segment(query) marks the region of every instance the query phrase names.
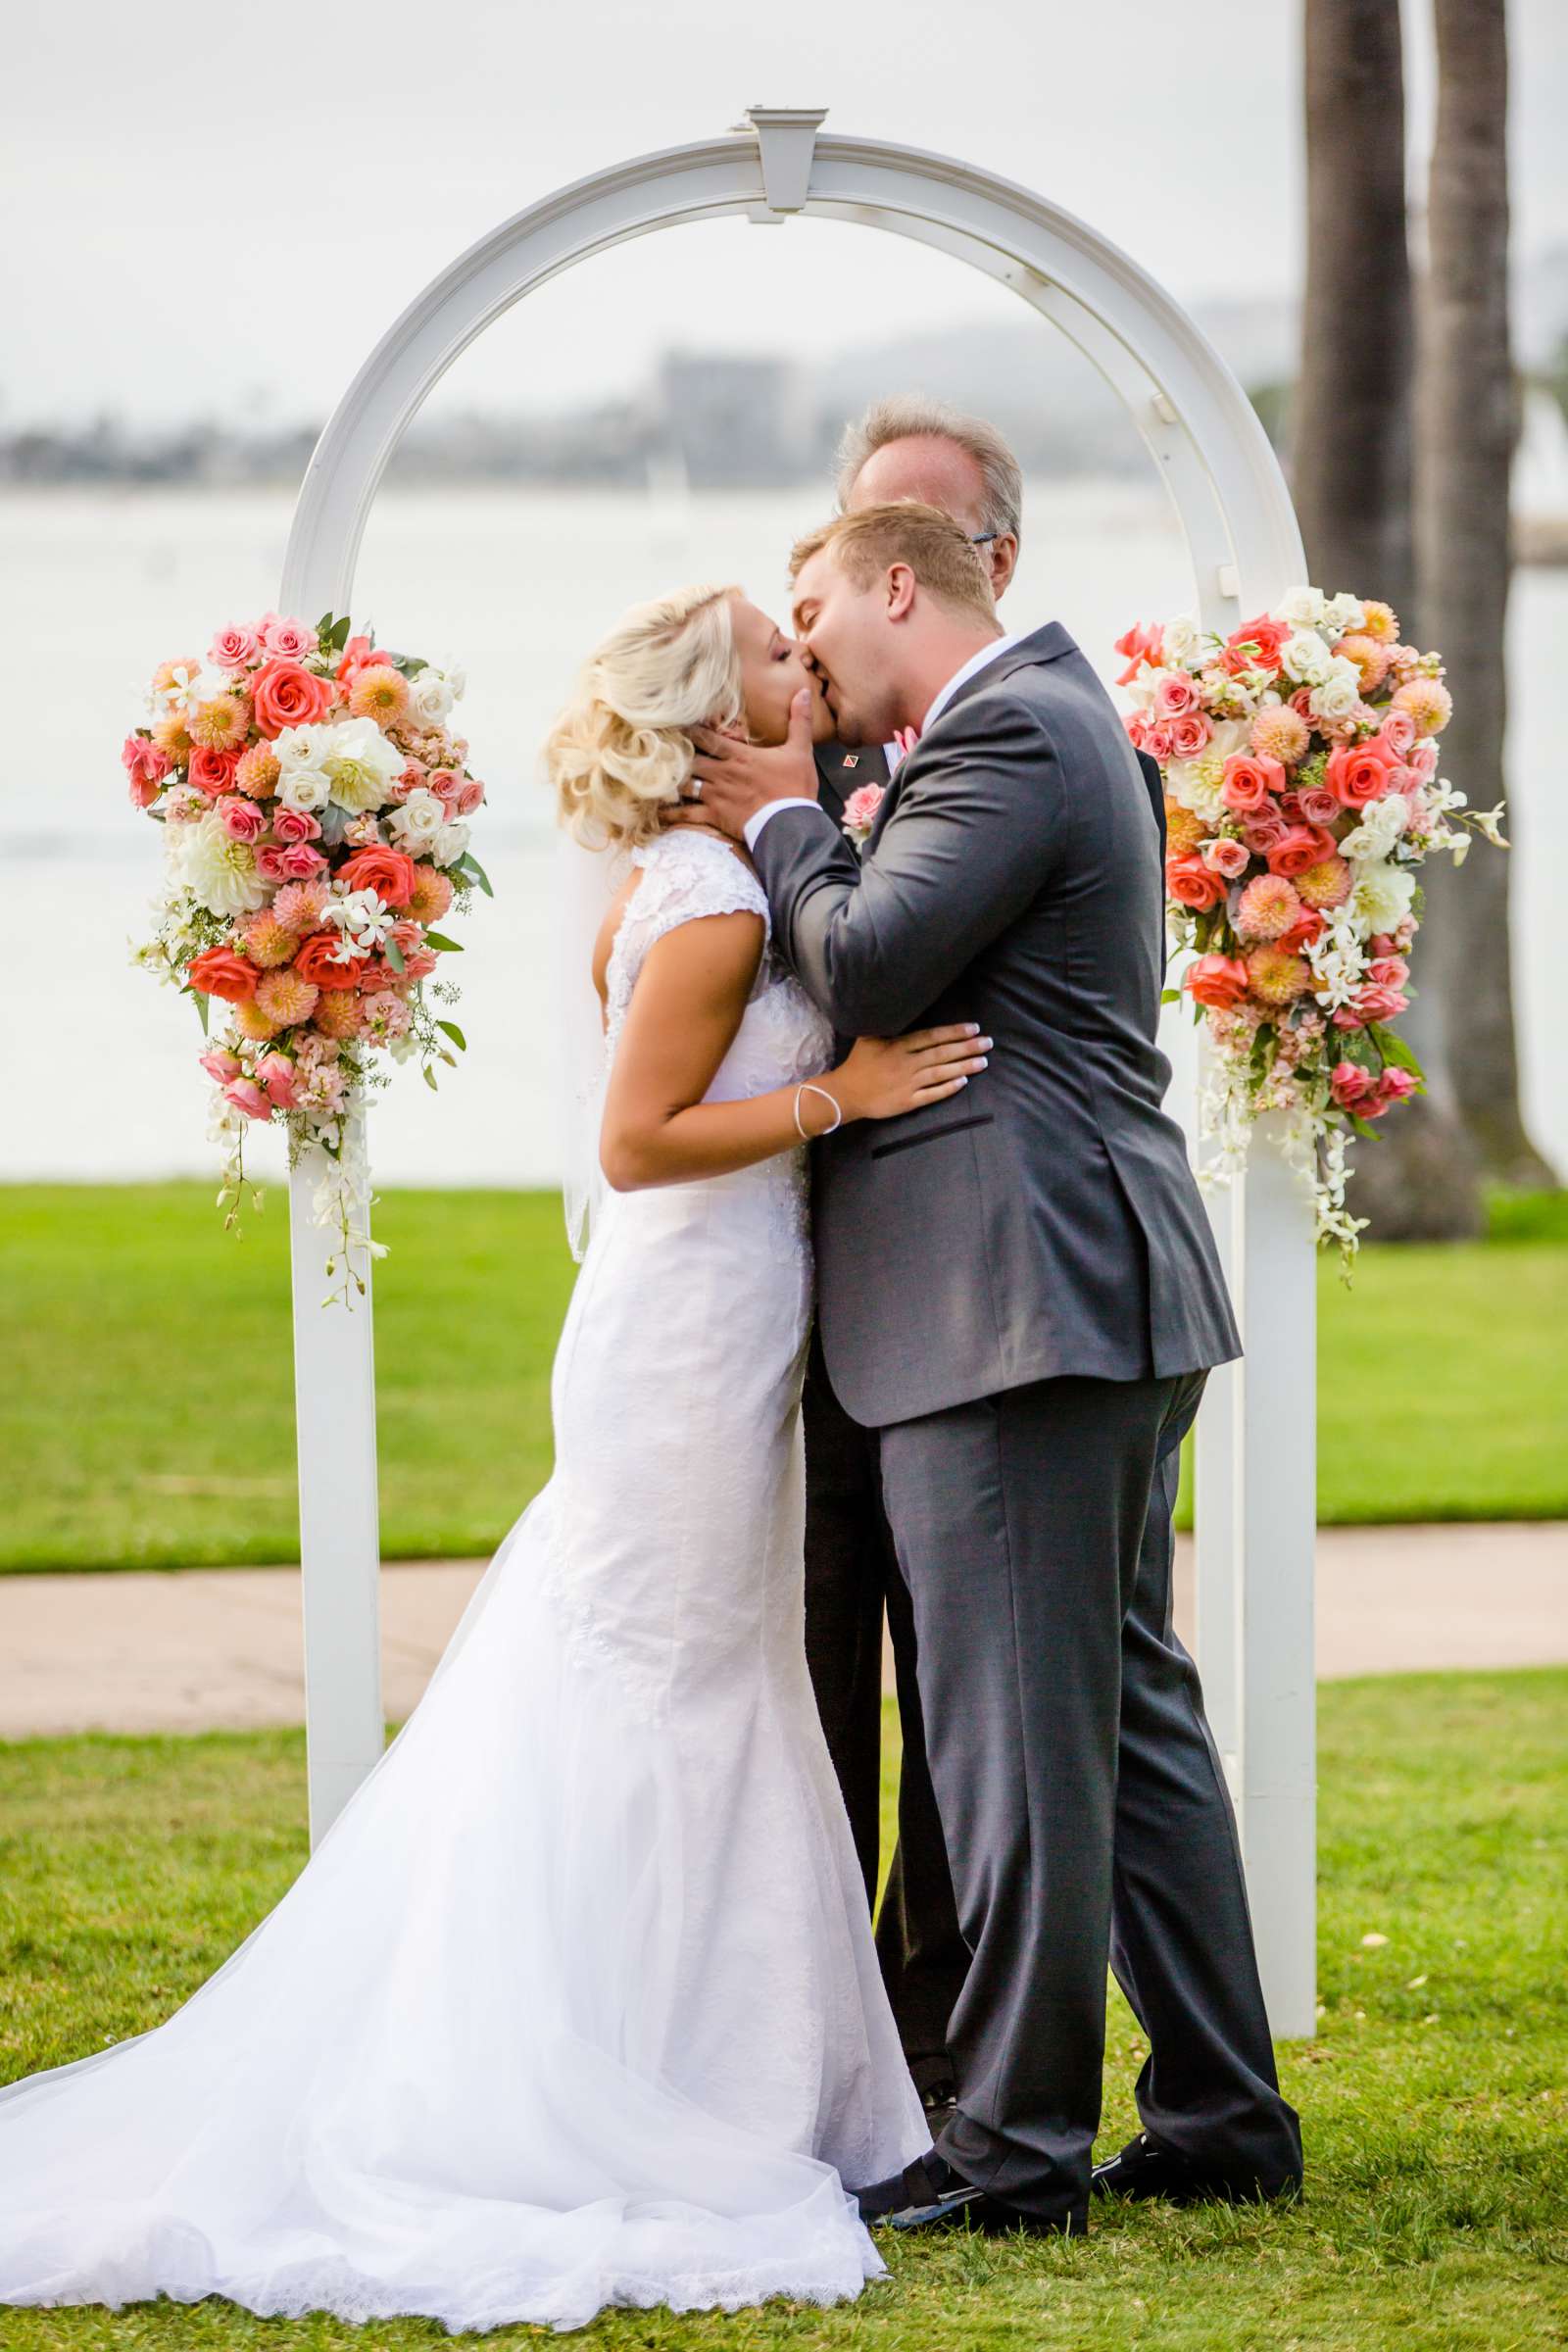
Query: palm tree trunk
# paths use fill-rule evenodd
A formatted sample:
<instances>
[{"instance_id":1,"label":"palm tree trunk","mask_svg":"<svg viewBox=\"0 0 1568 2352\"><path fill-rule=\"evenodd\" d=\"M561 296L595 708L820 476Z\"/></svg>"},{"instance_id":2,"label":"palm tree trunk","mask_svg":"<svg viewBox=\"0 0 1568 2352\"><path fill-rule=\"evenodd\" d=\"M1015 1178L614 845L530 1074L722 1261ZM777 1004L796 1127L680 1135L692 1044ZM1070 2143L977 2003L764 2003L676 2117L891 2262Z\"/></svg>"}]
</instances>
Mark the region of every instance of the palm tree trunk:
<instances>
[{"instance_id":1,"label":"palm tree trunk","mask_svg":"<svg viewBox=\"0 0 1568 2352\"><path fill-rule=\"evenodd\" d=\"M1306 0L1304 17L1307 244L1301 367L1294 428L1293 490L1313 580L1325 590L1386 600L1399 613L1406 638L1416 638L1412 492L1413 309L1406 220L1402 46L1398 0ZM1429 1092L1390 1118L1377 1144L1357 1147L1352 1205L1384 1239L1454 1238L1480 1229L1481 1208L1477 1169L1443 1063L1444 1032L1425 966L1434 960L1419 948L1413 974L1428 992L1417 998L1408 1028L1428 1072Z\"/></svg>"},{"instance_id":2,"label":"palm tree trunk","mask_svg":"<svg viewBox=\"0 0 1568 2352\"><path fill-rule=\"evenodd\" d=\"M1505 617L1510 579L1509 478L1517 423L1509 342L1506 0L1434 0L1439 71L1439 98L1428 210L1430 274L1422 305L1416 522L1418 600L1424 638L1444 652L1456 711L1443 739L1443 772L1479 808L1502 798L1505 709ZM1429 973L1444 1020L1443 1056L1466 1129L1488 1174L1506 1182L1542 1185L1555 1180L1526 1134L1520 1109L1507 912L1512 860L1479 846L1456 873L1443 859L1428 877Z\"/></svg>"}]
</instances>

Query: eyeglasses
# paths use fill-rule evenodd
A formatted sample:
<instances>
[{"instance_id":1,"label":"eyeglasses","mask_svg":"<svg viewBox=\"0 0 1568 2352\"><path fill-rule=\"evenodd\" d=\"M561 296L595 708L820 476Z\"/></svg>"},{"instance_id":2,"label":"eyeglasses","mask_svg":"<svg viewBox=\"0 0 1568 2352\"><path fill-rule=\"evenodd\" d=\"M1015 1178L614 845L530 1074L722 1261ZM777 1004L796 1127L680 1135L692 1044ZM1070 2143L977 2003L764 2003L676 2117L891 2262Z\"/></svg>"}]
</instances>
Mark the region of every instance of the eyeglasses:
<instances>
[{"instance_id":1,"label":"eyeglasses","mask_svg":"<svg viewBox=\"0 0 1568 2352\"><path fill-rule=\"evenodd\" d=\"M996 540L1001 535L995 531L990 531L979 534L970 535L970 544L975 545L985 544Z\"/></svg>"}]
</instances>

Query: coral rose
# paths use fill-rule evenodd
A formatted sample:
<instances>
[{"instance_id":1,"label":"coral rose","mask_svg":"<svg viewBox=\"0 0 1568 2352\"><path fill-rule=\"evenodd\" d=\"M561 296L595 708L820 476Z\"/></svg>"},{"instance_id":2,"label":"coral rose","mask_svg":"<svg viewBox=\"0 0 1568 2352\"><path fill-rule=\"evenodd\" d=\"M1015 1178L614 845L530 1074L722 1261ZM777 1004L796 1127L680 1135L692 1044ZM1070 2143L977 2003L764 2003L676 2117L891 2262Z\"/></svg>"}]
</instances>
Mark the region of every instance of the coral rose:
<instances>
[{"instance_id":1,"label":"coral rose","mask_svg":"<svg viewBox=\"0 0 1568 2352\"><path fill-rule=\"evenodd\" d=\"M337 878L351 889L368 889L374 891L388 907L396 909L408 906L416 888L416 870L415 860L405 853L383 846L368 846L357 851L339 867Z\"/></svg>"},{"instance_id":2,"label":"coral rose","mask_svg":"<svg viewBox=\"0 0 1568 2352\"><path fill-rule=\"evenodd\" d=\"M1168 897L1197 911L1203 911L1217 904L1226 894L1222 878L1208 870L1200 858L1189 855L1168 859L1166 866L1166 884Z\"/></svg>"},{"instance_id":3,"label":"coral rose","mask_svg":"<svg viewBox=\"0 0 1568 2352\"><path fill-rule=\"evenodd\" d=\"M323 930L312 934L303 942L291 967L311 983L326 991L349 990L358 986L368 964L368 957L352 957L346 961L334 961L333 953L340 944L340 934L334 930Z\"/></svg>"},{"instance_id":4,"label":"coral rose","mask_svg":"<svg viewBox=\"0 0 1568 2352\"><path fill-rule=\"evenodd\" d=\"M208 949L193 958L186 971L187 983L198 992L240 1004L253 996L259 976L256 968L246 957L227 948L220 946Z\"/></svg>"},{"instance_id":5,"label":"coral rose","mask_svg":"<svg viewBox=\"0 0 1568 2352\"><path fill-rule=\"evenodd\" d=\"M194 745L190 751L187 774L189 782L211 798L216 799L232 791L238 761L237 755L231 751L220 751Z\"/></svg>"},{"instance_id":6,"label":"coral rose","mask_svg":"<svg viewBox=\"0 0 1568 2352\"><path fill-rule=\"evenodd\" d=\"M121 757L131 786L131 798L144 808L157 794L172 766L166 753L148 736L132 732L123 742Z\"/></svg>"},{"instance_id":7,"label":"coral rose","mask_svg":"<svg viewBox=\"0 0 1568 2352\"><path fill-rule=\"evenodd\" d=\"M332 699L328 682L290 660L277 657L264 665L252 679L254 720L260 734L273 739L287 727L318 723L326 717Z\"/></svg>"},{"instance_id":8,"label":"coral rose","mask_svg":"<svg viewBox=\"0 0 1568 2352\"><path fill-rule=\"evenodd\" d=\"M1337 853L1333 836L1324 829L1307 825L1288 826L1282 839L1265 855L1272 873L1293 878Z\"/></svg>"},{"instance_id":9,"label":"coral rose","mask_svg":"<svg viewBox=\"0 0 1568 2352\"><path fill-rule=\"evenodd\" d=\"M1256 667L1274 674L1280 666L1280 649L1292 632L1289 626L1264 615L1242 624L1227 640L1222 658L1225 667L1235 676L1248 667Z\"/></svg>"},{"instance_id":10,"label":"coral rose","mask_svg":"<svg viewBox=\"0 0 1568 2352\"><path fill-rule=\"evenodd\" d=\"M1240 958L1211 954L1197 958L1186 973L1184 985L1196 1003L1219 1010L1231 1010L1245 999L1249 988L1249 976L1246 963Z\"/></svg>"},{"instance_id":11,"label":"coral rose","mask_svg":"<svg viewBox=\"0 0 1568 2352\"><path fill-rule=\"evenodd\" d=\"M1363 744L1339 744L1329 756L1325 770L1325 787L1332 792L1343 808L1360 810L1389 792L1395 764L1386 748L1375 739Z\"/></svg>"},{"instance_id":12,"label":"coral rose","mask_svg":"<svg viewBox=\"0 0 1568 2352\"><path fill-rule=\"evenodd\" d=\"M1286 770L1280 761L1257 754L1237 754L1227 760L1224 767L1221 796L1226 806L1239 814L1252 814L1265 808L1273 796L1285 788Z\"/></svg>"}]
</instances>

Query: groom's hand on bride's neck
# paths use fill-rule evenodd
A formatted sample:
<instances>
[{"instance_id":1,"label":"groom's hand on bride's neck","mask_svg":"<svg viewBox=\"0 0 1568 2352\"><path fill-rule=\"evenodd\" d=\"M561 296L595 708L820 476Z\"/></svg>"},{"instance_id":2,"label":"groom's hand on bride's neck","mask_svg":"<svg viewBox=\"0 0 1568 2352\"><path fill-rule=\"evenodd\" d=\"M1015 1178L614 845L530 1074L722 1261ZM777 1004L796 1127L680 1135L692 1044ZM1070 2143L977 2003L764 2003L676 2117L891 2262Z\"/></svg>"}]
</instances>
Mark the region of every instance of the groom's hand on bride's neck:
<instances>
[{"instance_id":1,"label":"groom's hand on bride's neck","mask_svg":"<svg viewBox=\"0 0 1568 2352\"><path fill-rule=\"evenodd\" d=\"M812 745L812 699L809 690L802 689L791 702L788 737L779 745L757 744L716 730L696 727L691 731L695 753L692 777L678 809L670 811L666 822L703 821L742 840L747 821L767 803L781 799L817 799L817 777Z\"/></svg>"}]
</instances>

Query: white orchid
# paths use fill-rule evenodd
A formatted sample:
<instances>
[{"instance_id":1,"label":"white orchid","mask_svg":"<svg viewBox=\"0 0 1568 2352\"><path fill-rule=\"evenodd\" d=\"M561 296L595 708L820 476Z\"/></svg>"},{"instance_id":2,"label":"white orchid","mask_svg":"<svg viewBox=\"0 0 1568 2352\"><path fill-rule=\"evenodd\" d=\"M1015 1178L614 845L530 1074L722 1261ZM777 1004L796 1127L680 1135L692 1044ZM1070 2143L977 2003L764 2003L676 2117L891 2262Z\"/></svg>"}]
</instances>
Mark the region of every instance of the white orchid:
<instances>
[{"instance_id":1,"label":"white orchid","mask_svg":"<svg viewBox=\"0 0 1568 2352\"><path fill-rule=\"evenodd\" d=\"M381 947L397 918L374 890L366 887L333 897L322 912L322 924L337 927L342 935L329 960L348 963L356 956L373 954Z\"/></svg>"},{"instance_id":2,"label":"white orchid","mask_svg":"<svg viewBox=\"0 0 1568 2352\"><path fill-rule=\"evenodd\" d=\"M1389 793L1363 809L1359 824L1339 843L1340 854L1353 864L1369 863L1387 858L1409 825L1410 804L1401 794Z\"/></svg>"}]
</instances>

